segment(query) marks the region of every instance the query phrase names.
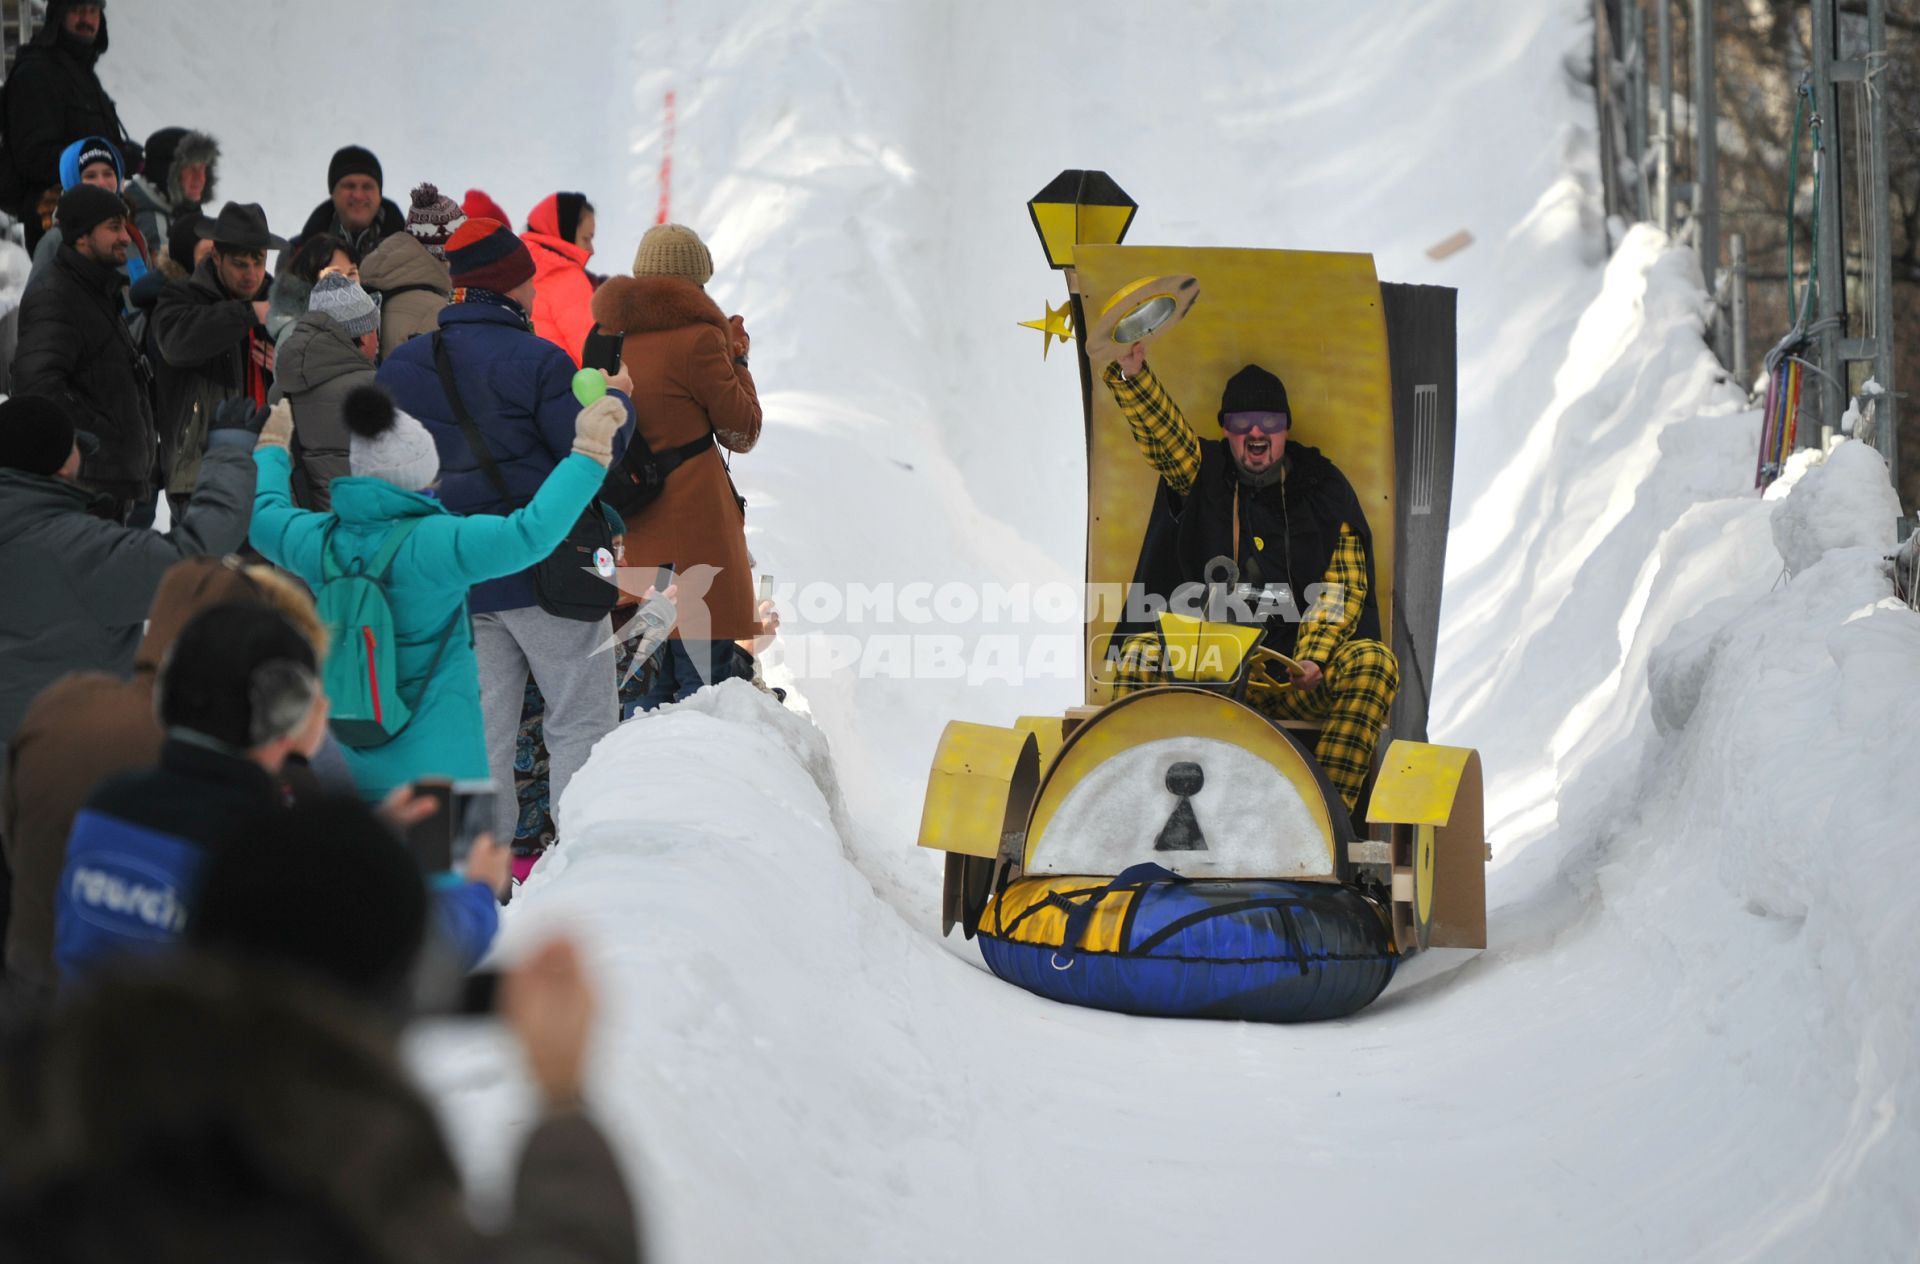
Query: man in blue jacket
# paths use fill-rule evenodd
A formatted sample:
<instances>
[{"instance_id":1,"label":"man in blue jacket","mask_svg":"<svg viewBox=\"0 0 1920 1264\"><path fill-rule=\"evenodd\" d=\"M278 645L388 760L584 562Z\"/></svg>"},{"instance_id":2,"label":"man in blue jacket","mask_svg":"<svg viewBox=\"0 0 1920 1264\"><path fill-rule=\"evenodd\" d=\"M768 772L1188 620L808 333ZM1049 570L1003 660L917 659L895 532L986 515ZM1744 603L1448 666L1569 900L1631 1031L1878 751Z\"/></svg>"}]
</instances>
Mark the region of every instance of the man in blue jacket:
<instances>
[{"instance_id":1,"label":"man in blue jacket","mask_svg":"<svg viewBox=\"0 0 1920 1264\"><path fill-rule=\"evenodd\" d=\"M400 409L424 423L437 443L441 472L439 499L459 514L506 514L528 501L573 449L580 406L570 391L575 365L566 351L533 333L529 318L534 292L534 263L525 245L503 223L471 218L448 240L447 255L456 302L442 310L438 335L412 339L393 351L377 375ZM530 569L474 586L470 598L490 775L497 788L495 836L511 841L517 816L513 761L527 678L530 672L545 700L544 732L549 754L550 801L555 805L595 743L618 723L617 685L607 623L551 616L538 605ZM458 422L435 365L435 343L443 343L460 398L498 465L510 499L502 499ZM626 417L614 441L612 460L618 461L632 430L631 382L624 375L609 379Z\"/></svg>"}]
</instances>

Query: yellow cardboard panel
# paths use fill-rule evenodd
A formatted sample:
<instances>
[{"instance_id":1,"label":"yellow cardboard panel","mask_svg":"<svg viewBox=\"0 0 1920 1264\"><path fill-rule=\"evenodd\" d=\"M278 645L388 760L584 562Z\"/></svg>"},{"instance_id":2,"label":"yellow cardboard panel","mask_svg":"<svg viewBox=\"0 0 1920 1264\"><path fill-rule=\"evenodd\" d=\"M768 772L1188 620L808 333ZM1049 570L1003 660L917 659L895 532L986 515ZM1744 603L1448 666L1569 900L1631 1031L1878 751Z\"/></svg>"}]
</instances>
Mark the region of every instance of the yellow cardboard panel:
<instances>
[{"instance_id":1,"label":"yellow cardboard panel","mask_svg":"<svg viewBox=\"0 0 1920 1264\"><path fill-rule=\"evenodd\" d=\"M1182 322L1157 339L1148 361L1202 438L1218 438L1217 410L1226 380L1247 363L1258 363L1284 379L1294 415L1292 438L1326 452L1352 482L1373 531L1378 605L1383 627L1391 627L1390 601L1394 554L1394 463L1391 388L1386 332L1377 278L1369 255L1209 248L1083 245L1074 250L1075 271L1087 311L1098 312L1116 291L1144 277L1188 272L1199 280L1202 296ZM1095 364L1093 370L1087 579L1092 585L1125 585L1133 577L1158 478L1140 454ZM1096 651L1114 626L1099 603L1090 603L1087 633ZM1109 681L1089 684L1088 701L1105 702L1114 695Z\"/></svg>"},{"instance_id":2,"label":"yellow cardboard panel","mask_svg":"<svg viewBox=\"0 0 1920 1264\"><path fill-rule=\"evenodd\" d=\"M1369 822L1441 826L1450 823L1461 781L1476 752L1467 749L1397 739L1390 745L1383 759L1370 801L1368 816Z\"/></svg>"},{"instance_id":3,"label":"yellow cardboard panel","mask_svg":"<svg viewBox=\"0 0 1920 1264\"><path fill-rule=\"evenodd\" d=\"M988 859L998 855L1005 833L1024 819L1039 771L1033 735L1017 730L953 721L944 730L929 777L918 842L923 847Z\"/></svg>"}]
</instances>

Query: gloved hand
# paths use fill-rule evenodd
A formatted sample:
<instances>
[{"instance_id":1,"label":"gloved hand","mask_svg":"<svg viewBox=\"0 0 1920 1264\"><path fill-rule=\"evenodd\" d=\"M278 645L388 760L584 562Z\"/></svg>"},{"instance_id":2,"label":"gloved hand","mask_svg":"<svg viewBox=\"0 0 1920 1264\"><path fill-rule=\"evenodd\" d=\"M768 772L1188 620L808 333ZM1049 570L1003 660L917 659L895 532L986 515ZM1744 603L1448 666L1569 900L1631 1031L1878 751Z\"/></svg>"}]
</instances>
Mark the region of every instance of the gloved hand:
<instances>
[{"instance_id":1,"label":"gloved hand","mask_svg":"<svg viewBox=\"0 0 1920 1264\"><path fill-rule=\"evenodd\" d=\"M255 445L256 436L268 415L266 407L257 407L245 396L225 400L216 406L209 424L206 440L208 451L221 446L250 452Z\"/></svg>"},{"instance_id":2,"label":"gloved hand","mask_svg":"<svg viewBox=\"0 0 1920 1264\"><path fill-rule=\"evenodd\" d=\"M612 442L615 435L628 418L621 400L612 396L605 396L580 411L576 420L576 439L571 451L588 456L603 467L609 466L612 458Z\"/></svg>"},{"instance_id":3,"label":"gloved hand","mask_svg":"<svg viewBox=\"0 0 1920 1264\"><path fill-rule=\"evenodd\" d=\"M266 413L265 424L259 434L259 445L289 448L294 429L291 403L283 397Z\"/></svg>"}]
</instances>

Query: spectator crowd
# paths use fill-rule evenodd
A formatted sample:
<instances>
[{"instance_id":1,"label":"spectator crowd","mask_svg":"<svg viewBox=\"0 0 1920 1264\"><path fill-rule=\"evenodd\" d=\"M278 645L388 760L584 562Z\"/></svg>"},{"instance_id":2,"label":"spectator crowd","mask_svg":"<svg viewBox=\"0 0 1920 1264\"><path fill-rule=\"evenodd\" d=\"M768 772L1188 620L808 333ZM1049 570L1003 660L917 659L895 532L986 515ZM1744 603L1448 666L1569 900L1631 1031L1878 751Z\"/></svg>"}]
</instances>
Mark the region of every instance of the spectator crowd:
<instances>
[{"instance_id":1,"label":"spectator crowd","mask_svg":"<svg viewBox=\"0 0 1920 1264\"><path fill-rule=\"evenodd\" d=\"M692 227L663 222L643 234L627 276L594 273L598 212L580 191L545 196L519 225L478 189L451 199L453 171L425 171L398 197L370 147L342 144L324 168L324 198L287 238L223 160L212 121L188 119L133 140L100 76L110 43L104 4L53 0L0 91L0 203L33 260L0 409L0 983L0 1238L34 1259L638 1259L638 1219L607 1144L581 1108L582 1057L595 1005L580 957L565 943L549 945L503 977L496 1010L524 1041L549 1113L531 1138L505 1230L468 1224L445 1139L394 1054L409 1015L447 1007L493 944L502 903L564 829L562 791L620 719L735 678L758 682L755 654L776 624L756 592L730 456L753 449L762 421L745 325L707 295L714 259ZM612 635L664 601L680 606L673 634L636 652ZM448 837L467 801L480 820L439 857L418 840Z\"/></svg>"}]
</instances>

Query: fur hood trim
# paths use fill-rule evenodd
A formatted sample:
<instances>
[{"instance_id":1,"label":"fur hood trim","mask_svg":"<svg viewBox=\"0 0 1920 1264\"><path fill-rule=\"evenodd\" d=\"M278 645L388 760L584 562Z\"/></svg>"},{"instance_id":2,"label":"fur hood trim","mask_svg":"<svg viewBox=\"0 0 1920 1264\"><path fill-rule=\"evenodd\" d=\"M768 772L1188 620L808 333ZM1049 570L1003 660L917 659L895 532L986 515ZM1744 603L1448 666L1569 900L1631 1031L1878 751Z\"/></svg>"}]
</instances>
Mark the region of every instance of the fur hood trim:
<instances>
[{"instance_id":1,"label":"fur hood trim","mask_svg":"<svg viewBox=\"0 0 1920 1264\"><path fill-rule=\"evenodd\" d=\"M205 189L199 204L203 206L213 205L215 201L220 153L218 142L212 136L200 132L190 131L177 142L167 175L169 202L175 206L185 205L178 174L183 167L197 163L204 163L207 168Z\"/></svg>"},{"instance_id":2,"label":"fur hood trim","mask_svg":"<svg viewBox=\"0 0 1920 1264\"><path fill-rule=\"evenodd\" d=\"M632 334L668 331L704 323L729 332L728 320L702 287L680 278L661 276L611 278L594 293L591 313L602 330Z\"/></svg>"}]
</instances>

